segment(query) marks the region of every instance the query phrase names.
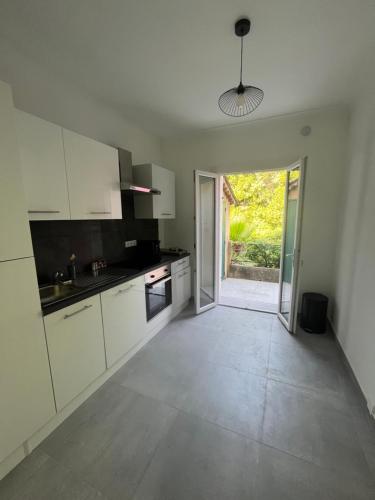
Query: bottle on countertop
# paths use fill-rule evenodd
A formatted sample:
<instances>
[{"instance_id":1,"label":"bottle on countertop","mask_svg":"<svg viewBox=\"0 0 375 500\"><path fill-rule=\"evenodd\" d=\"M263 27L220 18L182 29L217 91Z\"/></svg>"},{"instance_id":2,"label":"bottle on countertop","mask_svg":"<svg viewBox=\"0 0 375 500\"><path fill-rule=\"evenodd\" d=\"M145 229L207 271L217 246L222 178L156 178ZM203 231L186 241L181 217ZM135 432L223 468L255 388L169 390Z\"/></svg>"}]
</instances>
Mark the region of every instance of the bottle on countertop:
<instances>
[{"instance_id":1,"label":"bottle on countertop","mask_svg":"<svg viewBox=\"0 0 375 500\"><path fill-rule=\"evenodd\" d=\"M70 263L68 266L68 268L69 276L71 280L75 280L77 272L76 271L76 255L73 253L70 257Z\"/></svg>"}]
</instances>

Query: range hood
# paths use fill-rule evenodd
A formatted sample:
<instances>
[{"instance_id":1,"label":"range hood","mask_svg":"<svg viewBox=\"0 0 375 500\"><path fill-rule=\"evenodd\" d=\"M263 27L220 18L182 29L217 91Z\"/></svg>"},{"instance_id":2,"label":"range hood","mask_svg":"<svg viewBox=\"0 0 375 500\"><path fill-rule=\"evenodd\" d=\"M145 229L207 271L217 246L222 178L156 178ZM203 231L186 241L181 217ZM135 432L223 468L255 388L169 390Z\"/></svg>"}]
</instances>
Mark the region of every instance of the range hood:
<instances>
[{"instance_id":1,"label":"range hood","mask_svg":"<svg viewBox=\"0 0 375 500\"><path fill-rule=\"evenodd\" d=\"M132 153L124 149L119 148L118 151L119 155L120 177L120 187L122 191L132 191L140 193L155 195L160 195L161 191L157 189L150 187L140 186L133 182L133 176Z\"/></svg>"}]
</instances>

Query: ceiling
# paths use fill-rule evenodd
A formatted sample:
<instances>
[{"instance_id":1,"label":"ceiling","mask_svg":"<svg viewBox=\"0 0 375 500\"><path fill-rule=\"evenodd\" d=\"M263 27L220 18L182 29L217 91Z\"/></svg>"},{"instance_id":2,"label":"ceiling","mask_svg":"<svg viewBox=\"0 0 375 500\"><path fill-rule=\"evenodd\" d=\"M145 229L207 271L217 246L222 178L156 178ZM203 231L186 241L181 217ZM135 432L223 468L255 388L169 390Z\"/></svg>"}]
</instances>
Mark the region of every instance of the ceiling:
<instances>
[{"instance_id":1,"label":"ceiling","mask_svg":"<svg viewBox=\"0 0 375 500\"><path fill-rule=\"evenodd\" d=\"M19 50L53 73L116 109L143 128L163 136L191 130L234 124L242 121L300 111L335 104L346 103L356 97L374 70L375 36L375 0L63 0L0 0L0 34ZM243 119L224 116L217 107L217 99L222 92L238 84L239 68L239 39L233 35L233 22L243 15L251 18L252 29L244 44L244 83L261 87L265 93L264 101L256 111Z\"/></svg>"}]
</instances>

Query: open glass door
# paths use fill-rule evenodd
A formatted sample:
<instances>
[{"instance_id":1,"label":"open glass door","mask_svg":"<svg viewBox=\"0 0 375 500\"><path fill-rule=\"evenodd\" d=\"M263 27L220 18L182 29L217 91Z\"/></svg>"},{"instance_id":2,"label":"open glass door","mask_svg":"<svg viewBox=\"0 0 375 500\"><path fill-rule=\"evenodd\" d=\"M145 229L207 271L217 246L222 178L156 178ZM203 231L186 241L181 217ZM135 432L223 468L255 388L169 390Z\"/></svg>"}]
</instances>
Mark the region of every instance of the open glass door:
<instances>
[{"instance_id":1,"label":"open glass door","mask_svg":"<svg viewBox=\"0 0 375 500\"><path fill-rule=\"evenodd\" d=\"M295 333L296 329L298 289L297 291L300 252L300 238L302 218L303 195L304 187L305 159L301 159L296 163L290 166L287 171L285 193L283 237L281 256L278 311L278 317L290 333Z\"/></svg>"},{"instance_id":2,"label":"open glass door","mask_svg":"<svg viewBox=\"0 0 375 500\"><path fill-rule=\"evenodd\" d=\"M197 314L216 306L218 299L219 273L219 222L220 176L214 173L199 171L195 171L195 238L196 260L195 291L195 302Z\"/></svg>"}]
</instances>

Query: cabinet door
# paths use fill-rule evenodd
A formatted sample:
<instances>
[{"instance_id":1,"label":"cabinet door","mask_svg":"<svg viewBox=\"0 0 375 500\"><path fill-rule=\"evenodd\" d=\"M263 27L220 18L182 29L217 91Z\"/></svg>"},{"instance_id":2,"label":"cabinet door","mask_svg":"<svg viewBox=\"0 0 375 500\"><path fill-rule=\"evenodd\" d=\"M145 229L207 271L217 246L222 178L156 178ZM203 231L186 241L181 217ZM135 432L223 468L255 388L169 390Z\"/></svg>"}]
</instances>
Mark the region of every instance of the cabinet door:
<instances>
[{"instance_id":1,"label":"cabinet door","mask_svg":"<svg viewBox=\"0 0 375 500\"><path fill-rule=\"evenodd\" d=\"M63 129L63 135L71 213L71 219L122 219L118 153L116 149L70 131Z\"/></svg>"},{"instance_id":2,"label":"cabinet door","mask_svg":"<svg viewBox=\"0 0 375 500\"><path fill-rule=\"evenodd\" d=\"M108 368L112 365L145 337L146 333L146 310L145 299L144 276L141 277L108 290L101 294L103 319L105 342L107 364Z\"/></svg>"},{"instance_id":3,"label":"cabinet door","mask_svg":"<svg viewBox=\"0 0 375 500\"><path fill-rule=\"evenodd\" d=\"M175 174L171 171L156 165L152 165L152 177L153 187L158 189L161 191L161 195L157 195L153 196L154 218L161 219L175 219Z\"/></svg>"},{"instance_id":4,"label":"cabinet door","mask_svg":"<svg viewBox=\"0 0 375 500\"><path fill-rule=\"evenodd\" d=\"M62 128L32 115L16 110L16 124L21 161L21 169L26 198L27 207L30 220L47 220L70 219L70 214L62 134Z\"/></svg>"},{"instance_id":5,"label":"cabinet door","mask_svg":"<svg viewBox=\"0 0 375 500\"><path fill-rule=\"evenodd\" d=\"M14 111L11 90L7 84L0 82L0 215L0 261L5 261L34 255L33 254L30 231L27 216L25 199L20 168L20 163L14 116Z\"/></svg>"},{"instance_id":6,"label":"cabinet door","mask_svg":"<svg viewBox=\"0 0 375 500\"><path fill-rule=\"evenodd\" d=\"M172 276L172 293L173 307L177 309L179 307L191 298L191 275L190 266L182 271L178 272Z\"/></svg>"},{"instance_id":7,"label":"cabinet door","mask_svg":"<svg viewBox=\"0 0 375 500\"><path fill-rule=\"evenodd\" d=\"M105 371L105 358L101 311L99 295L86 299L49 315L44 318L51 368L57 408L60 410L91 383L96 378Z\"/></svg>"},{"instance_id":8,"label":"cabinet door","mask_svg":"<svg viewBox=\"0 0 375 500\"><path fill-rule=\"evenodd\" d=\"M183 275L182 278L183 283L182 292L182 302L184 303L190 299L191 297L191 268L189 267L180 273Z\"/></svg>"},{"instance_id":9,"label":"cabinet door","mask_svg":"<svg viewBox=\"0 0 375 500\"><path fill-rule=\"evenodd\" d=\"M0 399L1 403L0 420L0 462L47 422L55 413L55 409L51 379L35 269L33 257L0 263L0 291L1 303L0 326Z\"/></svg>"}]
</instances>

